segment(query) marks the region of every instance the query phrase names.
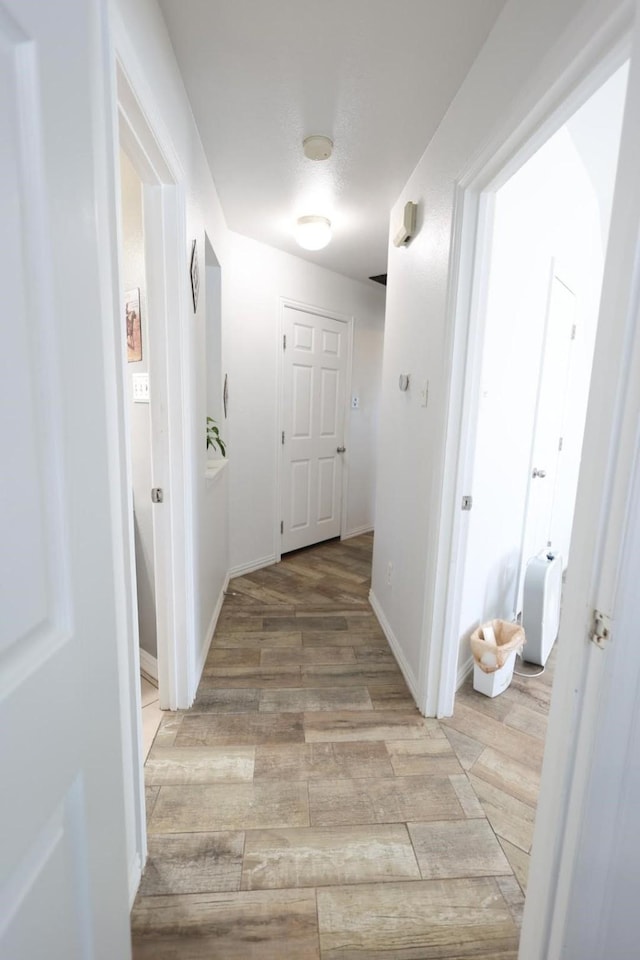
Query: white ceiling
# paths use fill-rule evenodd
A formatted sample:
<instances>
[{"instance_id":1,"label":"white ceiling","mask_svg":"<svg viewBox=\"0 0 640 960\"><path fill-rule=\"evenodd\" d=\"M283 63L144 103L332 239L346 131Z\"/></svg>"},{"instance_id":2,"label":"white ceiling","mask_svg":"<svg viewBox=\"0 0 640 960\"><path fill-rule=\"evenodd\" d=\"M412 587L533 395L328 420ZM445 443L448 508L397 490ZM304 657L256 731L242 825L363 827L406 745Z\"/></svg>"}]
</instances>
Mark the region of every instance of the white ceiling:
<instances>
[{"instance_id":1,"label":"white ceiling","mask_svg":"<svg viewBox=\"0 0 640 960\"><path fill-rule=\"evenodd\" d=\"M187 0L160 0L229 227L236 231L359 280L386 271L389 210L418 161L504 5L504 0ZM335 234L328 248L312 253L302 251L293 240L293 226L298 215L320 214L331 218ZM311 134L328 134L335 142L333 158L323 163L305 159L301 140Z\"/></svg>"}]
</instances>

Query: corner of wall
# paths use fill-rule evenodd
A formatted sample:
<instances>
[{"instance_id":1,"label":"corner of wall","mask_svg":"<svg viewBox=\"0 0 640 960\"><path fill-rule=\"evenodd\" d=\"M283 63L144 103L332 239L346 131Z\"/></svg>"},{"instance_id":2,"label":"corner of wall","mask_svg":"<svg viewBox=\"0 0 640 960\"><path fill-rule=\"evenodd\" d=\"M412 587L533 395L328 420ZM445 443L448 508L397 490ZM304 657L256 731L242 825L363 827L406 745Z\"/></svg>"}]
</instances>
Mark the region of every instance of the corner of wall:
<instances>
[{"instance_id":1,"label":"corner of wall","mask_svg":"<svg viewBox=\"0 0 640 960\"><path fill-rule=\"evenodd\" d=\"M394 656L402 672L411 693L419 710L420 706L419 685L414 673L405 657L401 647L396 637L383 612L382 607L372 589L369 594L369 599L371 606L388 641Z\"/></svg>"},{"instance_id":2,"label":"corner of wall","mask_svg":"<svg viewBox=\"0 0 640 960\"><path fill-rule=\"evenodd\" d=\"M203 642L197 660L193 687L190 693L191 704L194 701L197 691L204 669L205 664L215 632L217 624L223 605L225 596L229 583L229 575L227 572Z\"/></svg>"}]
</instances>

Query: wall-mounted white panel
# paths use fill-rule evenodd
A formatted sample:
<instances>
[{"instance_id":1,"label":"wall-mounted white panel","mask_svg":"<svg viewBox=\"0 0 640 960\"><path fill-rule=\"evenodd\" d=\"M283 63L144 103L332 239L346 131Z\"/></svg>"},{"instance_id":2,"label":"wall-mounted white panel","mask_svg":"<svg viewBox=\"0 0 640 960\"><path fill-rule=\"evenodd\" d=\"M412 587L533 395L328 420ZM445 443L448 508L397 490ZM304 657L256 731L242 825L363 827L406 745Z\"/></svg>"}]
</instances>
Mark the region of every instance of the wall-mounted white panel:
<instances>
[{"instance_id":1,"label":"wall-mounted white panel","mask_svg":"<svg viewBox=\"0 0 640 960\"><path fill-rule=\"evenodd\" d=\"M320 379L320 436L325 437L336 437L338 428L338 413L339 415L342 422L343 412L338 405L340 381L340 370L322 368Z\"/></svg>"},{"instance_id":2,"label":"wall-mounted white panel","mask_svg":"<svg viewBox=\"0 0 640 960\"><path fill-rule=\"evenodd\" d=\"M292 462L290 470L290 488L291 492L290 507L290 525L292 529L299 530L309 526L310 512L310 464L308 460Z\"/></svg>"},{"instance_id":3,"label":"wall-mounted white panel","mask_svg":"<svg viewBox=\"0 0 640 960\"><path fill-rule=\"evenodd\" d=\"M335 494L336 462L335 457L321 458L318 463L318 488L317 519L320 523L333 521L335 517L335 512L336 498Z\"/></svg>"},{"instance_id":4,"label":"wall-mounted white panel","mask_svg":"<svg viewBox=\"0 0 640 960\"><path fill-rule=\"evenodd\" d=\"M293 423L292 436L296 438L307 438L311 436L311 432L313 401L313 367L297 363L293 365L292 376L293 408L292 407Z\"/></svg>"}]
</instances>

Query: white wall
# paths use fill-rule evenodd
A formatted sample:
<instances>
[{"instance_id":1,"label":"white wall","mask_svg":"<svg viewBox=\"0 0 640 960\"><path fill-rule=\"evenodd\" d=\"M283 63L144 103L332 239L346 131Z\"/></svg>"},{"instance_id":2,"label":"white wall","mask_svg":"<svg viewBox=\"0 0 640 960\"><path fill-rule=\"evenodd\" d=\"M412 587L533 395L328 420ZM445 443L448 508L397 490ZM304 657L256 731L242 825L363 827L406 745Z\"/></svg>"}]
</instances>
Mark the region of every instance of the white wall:
<instances>
[{"instance_id":1,"label":"white wall","mask_svg":"<svg viewBox=\"0 0 640 960\"><path fill-rule=\"evenodd\" d=\"M567 430L562 455L563 488L568 488L562 506L567 518L573 514L592 361L603 261L599 205L593 186L565 126L497 193L495 209L481 381L479 393L475 460L470 490L475 500L469 518L459 621L459 668L472 664L467 639L480 622L493 618L512 620L519 610L518 590L538 387L543 352L551 263L576 295L576 338L573 343L569 396L571 431ZM567 561L568 538L561 544L553 536L553 545Z\"/></svg>"},{"instance_id":2,"label":"white wall","mask_svg":"<svg viewBox=\"0 0 640 960\"><path fill-rule=\"evenodd\" d=\"M227 251L227 229L213 181L207 164L163 19L154 0L115 0L112 4L115 48L133 88L143 103L149 122L168 154L185 201L184 270L185 297L190 301L189 268L192 239L197 239L201 283L197 314L188 309L184 331L185 355L184 359L186 435L184 455L190 462L192 479L187 495L191 503L192 524L184 534L193 541L193 550L187 558L187 576L193 587L191 607L188 613L188 629L180 635L189 669L189 690L193 697L199 679L198 671L207 642L214 612L220 602L228 568L227 505L226 483L222 478L215 484L208 483L206 477L205 419L206 415L205 336L206 318L205 231L223 265Z\"/></svg>"},{"instance_id":3,"label":"white wall","mask_svg":"<svg viewBox=\"0 0 640 960\"><path fill-rule=\"evenodd\" d=\"M617 146L619 142L628 76L628 64L625 64L600 88L566 124L568 131L583 162L597 195L600 211L602 242L606 249L618 154Z\"/></svg>"},{"instance_id":4,"label":"white wall","mask_svg":"<svg viewBox=\"0 0 640 960\"><path fill-rule=\"evenodd\" d=\"M142 183L126 154L120 151L120 176L122 208L122 273L125 292L139 287L140 297L142 360L127 363L127 384L129 392L129 414L133 495L137 603L140 646L153 657L157 657L157 629L156 625L153 518L150 494L152 486L151 457L151 424L149 403L133 403L133 376L137 373L149 373L149 319L147 305L146 289Z\"/></svg>"},{"instance_id":5,"label":"white wall","mask_svg":"<svg viewBox=\"0 0 640 960\"><path fill-rule=\"evenodd\" d=\"M502 143L502 131L509 117L521 119L526 113L539 109L541 91L548 91L567 68L573 50L576 54L591 40L598 26L623 4L605 0L532 3L528 0L508 0L486 43L391 213L391 236L407 200L419 202L418 233L408 249L389 248L387 301L380 424L373 578L373 594L391 636L395 639L409 680L425 703L427 680L420 663L430 661L433 624L449 570L438 570L438 556L447 535L441 521L444 494L445 443L452 370L452 326L449 306L456 183L484 151L491 156ZM398 374L412 373L412 388L406 395L398 392ZM429 380L429 406L422 408L416 387ZM392 583L387 584L387 564L393 563Z\"/></svg>"},{"instance_id":6,"label":"white wall","mask_svg":"<svg viewBox=\"0 0 640 960\"><path fill-rule=\"evenodd\" d=\"M273 561L277 553L276 529L281 509L275 498L278 461L278 390L277 375L282 346L279 336L281 297L354 317L353 391L360 396L360 409L348 411L348 451L349 487L346 505L347 529L350 533L372 528L377 437L377 416L385 302L384 291L371 284L360 283L231 232L229 268L223 276L223 310L227 317L226 334L229 338L230 477L231 567L233 573Z\"/></svg>"}]
</instances>

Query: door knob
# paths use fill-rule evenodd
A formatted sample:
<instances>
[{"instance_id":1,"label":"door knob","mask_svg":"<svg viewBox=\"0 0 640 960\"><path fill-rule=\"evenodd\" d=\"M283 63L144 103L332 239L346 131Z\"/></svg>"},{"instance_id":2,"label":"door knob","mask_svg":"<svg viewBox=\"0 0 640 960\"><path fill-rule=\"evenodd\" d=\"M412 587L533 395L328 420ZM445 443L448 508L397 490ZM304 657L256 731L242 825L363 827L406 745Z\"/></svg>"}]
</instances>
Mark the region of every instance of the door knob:
<instances>
[{"instance_id":1,"label":"door knob","mask_svg":"<svg viewBox=\"0 0 640 960\"><path fill-rule=\"evenodd\" d=\"M336 452L338 453L342 453L346 452L346 447L344 446L338 446Z\"/></svg>"},{"instance_id":2,"label":"door knob","mask_svg":"<svg viewBox=\"0 0 640 960\"><path fill-rule=\"evenodd\" d=\"M535 478L545 478L546 476L546 471L543 469L534 468L533 470L532 477Z\"/></svg>"}]
</instances>

